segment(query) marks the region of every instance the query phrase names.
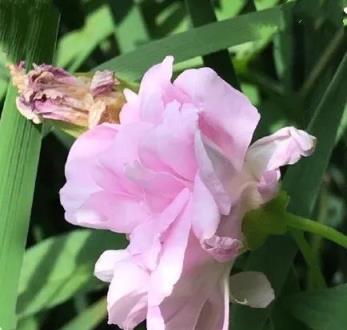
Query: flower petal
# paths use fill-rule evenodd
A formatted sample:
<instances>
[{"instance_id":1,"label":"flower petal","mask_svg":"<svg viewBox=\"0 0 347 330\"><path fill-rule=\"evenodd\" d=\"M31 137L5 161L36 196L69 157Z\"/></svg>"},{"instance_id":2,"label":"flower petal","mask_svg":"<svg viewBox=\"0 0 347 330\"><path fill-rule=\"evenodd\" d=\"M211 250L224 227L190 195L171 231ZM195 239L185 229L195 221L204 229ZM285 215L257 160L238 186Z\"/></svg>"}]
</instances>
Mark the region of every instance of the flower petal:
<instances>
[{"instance_id":1,"label":"flower petal","mask_svg":"<svg viewBox=\"0 0 347 330\"><path fill-rule=\"evenodd\" d=\"M221 148L232 162L235 168L240 169L242 165L246 151L251 141L254 131L259 119L258 111L251 104L247 97L232 87L219 77L216 72L209 68L203 68L199 69L192 69L184 71L174 82L174 86L182 90L190 100L191 103L199 105L201 114L200 121L200 127L204 135L205 135Z\"/></svg>"},{"instance_id":2,"label":"flower petal","mask_svg":"<svg viewBox=\"0 0 347 330\"><path fill-rule=\"evenodd\" d=\"M264 274L259 272L242 272L237 274L230 277L230 290L231 300L235 302L240 304L247 305L254 308L264 308L268 306L273 300L275 296L272 288L270 283Z\"/></svg>"},{"instance_id":3,"label":"flower petal","mask_svg":"<svg viewBox=\"0 0 347 330\"><path fill-rule=\"evenodd\" d=\"M144 139L140 146L139 153L142 163L146 166L157 171L167 171L189 180L193 177L196 171L196 161L194 155L194 134L197 127L198 119L197 111L194 108L181 110L180 105L176 100L166 105L162 123L153 128Z\"/></svg>"},{"instance_id":4,"label":"flower petal","mask_svg":"<svg viewBox=\"0 0 347 330\"><path fill-rule=\"evenodd\" d=\"M181 193L179 193L175 199L162 213L153 216L151 220L143 223L136 227L129 236L130 240L130 243L127 250L134 256L138 256L144 266L153 271L157 266L158 258L160 254L162 247L161 241L163 236L171 225L178 219L190 198L190 193L188 189L184 189Z\"/></svg>"},{"instance_id":5,"label":"flower petal","mask_svg":"<svg viewBox=\"0 0 347 330\"><path fill-rule=\"evenodd\" d=\"M94 275L99 279L105 282L111 282L111 281L113 277L114 269L117 263L128 258L129 258L129 254L127 250L109 250L102 253L102 254L97 261L95 265L94 271Z\"/></svg>"},{"instance_id":6,"label":"flower petal","mask_svg":"<svg viewBox=\"0 0 347 330\"><path fill-rule=\"evenodd\" d=\"M296 163L302 156L306 157L312 154L314 150L316 138L301 130L299 130L293 127L285 127L271 135L258 140L253 144L252 144L247 153L247 163L252 172L256 177L260 178L265 172L277 170L282 166Z\"/></svg>"},{"instance_id":7,"label":"flower petal","mask_svg":"<svg viewBox=\"0 0 347 330\"><path fill-rule=\"evenodd\" d=\"M181 215L175 222L174 226L171 226L166 235L164 241L163 239L161 256L156 270L151 274L151 278L149 302L151 306L160 304L164 298L170 295L176 282L180 278L183 266L183 263L191 227L191 203L190 201L183 211Z\"/></svg>"},{"instance_id":8,"label":"flower petal","mask_svg":"<svg viewBox=\"0 0 347 330\"><path fill-rule=\"evenodd\" d=\"M208 299L205 303L201 311L199 319L196 326L196 330L228 330L229 328L229 270L230 269L226 270L222 279L217 283L216 288L212 290L211 294Z\"/></svg>"},{"instance_id":9,"label":"flower petal","mask_svg":"<svg viewBox=\"0 0 347 330\"><path fill-rule=\"evenodd\" d=\"M225 274L229 274L229 265L224 263L217 263L206 251L202 250L199 241L191 235L186 252L183 271L179 280L175 285L171 294L163 300L159 307L161 312L157 314L157 321L159 324L160 317L165 326L164 330L191 329L226 330L228 322L227 314L229 298L229 291L224 289L227 282L222 283L224 280ZM204 318L201 311L206 310L214 310L215 315L207 315L207 318L211 318L209 325L218 325L218 327L202 327L203 320L199 318ZM226 328L219 327L225 320ZM199 326L196 325L199 321Z\"/></svg>"},{"instance_id":10,"label":"flower petal","mask_svg":"<svg viewBox=\"0 0 347 330\"><path fill-rule=\"evenodd\" d=\"M195 235L202 241L211 237L215 234L219 224L220 220L220 214L216 203L210 191L206 187L198 174L195 179L193 191L193 210L192 227Z\"/></svg>"},{"instance_id":11,"label":"flower petal","mask_svg":"<svg viewBox=\"0 0 347 330\"><path fill-rule=\"evenodd\" d=\"M198 166L199 173L202 180L211 193L217 204L221 213L227 215L230 211L232 201L232 197L228 191L226 186L231 179L235 171L231 164L213 145L203 138L199 131L195 136L195 150Z\"/></svg>"},{"instance_id":12,"label":"flower petal","mask_svg":"<svg viewBox=\"0 0 347 330\"><path fill-rule=\"evenodd\" d=\"M125 260L117 263L114 269L114 275L109 288L107 300L109 319L109 324L115 324L124 329L133 329L146 318L147 298L148 273L138 266L131 260Z\"/></svg>"},{"instance_id":13,"label":"flower petal","mask_svg":"<svg viewBox=\"0 0 347 330\"><path fill-rule=\"evenodd\" d=\"M91 194L91 195L82 206L72 212L67 211L65 215L66 220L74 224L90 228L105 229L120 233L130 233L136 226L150 218L151 213L146 206L141 201L119 194L114 194L103 191L101 191Z\"/></svg>"},{"instance_id":14,"label":"flower petal","mask_svg":"<svg viewBox=\"0 0 347 330\"><path fill-rule=\"evenodd\" d=\"M67 181L65 185L60 191L60 196L61 202L66 212L73 213L86 201L91 194L101 190L99 186L95 182L93 173L95 168L98 156L102 154L108 149L117 133L118 129L115 125L111 125L103 124L88 131L79 137L73 145L70 151L66 164L65 173Z\"/></svg>"}]
</instances>

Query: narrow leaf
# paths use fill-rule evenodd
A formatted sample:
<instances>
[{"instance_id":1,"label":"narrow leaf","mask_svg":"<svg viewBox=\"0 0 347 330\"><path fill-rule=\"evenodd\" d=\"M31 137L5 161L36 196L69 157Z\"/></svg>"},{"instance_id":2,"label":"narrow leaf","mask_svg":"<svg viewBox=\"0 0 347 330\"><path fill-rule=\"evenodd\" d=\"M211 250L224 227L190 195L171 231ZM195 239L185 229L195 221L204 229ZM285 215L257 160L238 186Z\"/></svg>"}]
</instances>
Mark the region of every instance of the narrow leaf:
<instances>
[{"instance_id":1,"label":"narrow leaf","mask_svg":"<svg viewBox=\"0 0 347 330\"><path fill-rule=\"evenodd\" d=\"M236 88L240 89L239 83L238 83L233 65L232 65L229 53L227 49L223 49L221 50L204 56L203 61L205 66L213 68L217 73ZM193 26L197 27L205 25L205 24L214 22L217 20L215 12L212 4L210 0L186 0L188 10Z\"/></svg>"},{"instance_id":2,"label":"narrow leaf","mask_svg":"<svg viewBox=\"0 0 347 330\"><path fill-rule=\"evenodd\" d=\"M83 230L76 230L71 233L47 239L34 246L27 251L24 258L23 266L19 290L18 313L21 318L28 316L42 310L50 308L65 301L74 296L78 292L95 289L100 282L94 278L93 271L96 260L103 251L109 249L118 249L125 246L125 237L110 232Z\"/></svg>"},{"instance_id":3,"label":"narrow leaf","mask_svg":"<svg viewBox=\"0 0 347 330\"><path fill-rule=\"evenodd\" d=\"M345 329L347 322L347 315L346 311L347 301L347 283L330 289L323 289L300 293L285 297L283 297L282 303L285 307L288 310L298 319L305 323L306 325L315 330L340 330Z\"/></svg>"},{"instance_id":4,"label":"narrow leaf","mask_svg":"<svg viewBox=\"0 0 347 330\"><path fill-rule=\"evenodd\" d=\"M15 102L16 92L13 87L9 87L0 123L0 238L0 328L6 330L15 329L15 308L17 297L17 289L29 222L36 174L41 142L40 128L35 126L20 115L16 108ZM15 62L25 59L29 66L33 61L40 62L50 62L53 55L57 31L58 15L49 0L20 1L2 0L0 4L0 43L3 51L8 54L9 59Z\"/></svg>"},{"instance_id":5,"label":"narrow leaf","mask_svg":"<svg viewBox=\"0 0 347 330\"><path fill-rule=\"evenodd\" d=\"M261 31L265 26L267 28L272 27L275 31L282 27L283 21L283 14L284 10L288 10L290 6L283 5L259 12L246 14L219 22L212 23L164 38L160 40L151 42L129 53L119 56L100 65L95 69L110 69L116 71L123 79L135 80L141 77L144 72L152 65L160 61L168 54L174 55L177 63L199 56L203 56L230 47L250 41L256 40L262 36Z\"/></svg>"},{"instance_id":6,"label":"narrow leaf","mask_svg":"<svg viewBox=\"0 0 347 330\"><path fill-rule=\"evenodd\" d=\"M61 330L91 330L95 328L102 320L106 318L107 311L106 304L106 298L103 298L98 301L84 310L84 311L75 318L65 325Z\"/></svg>"}]
</instances>

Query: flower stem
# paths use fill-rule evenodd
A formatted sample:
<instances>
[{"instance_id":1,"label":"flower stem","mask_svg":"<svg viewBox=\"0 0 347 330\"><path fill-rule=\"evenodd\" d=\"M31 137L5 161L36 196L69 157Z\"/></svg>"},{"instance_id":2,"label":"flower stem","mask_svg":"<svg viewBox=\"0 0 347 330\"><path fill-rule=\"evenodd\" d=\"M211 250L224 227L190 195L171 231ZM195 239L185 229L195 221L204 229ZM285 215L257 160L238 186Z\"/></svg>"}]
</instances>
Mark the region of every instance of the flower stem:
<instances>
[{"instance_id":1,"label":"flower stem","mask_svg":"<svg viewBox=\"0 0 347 330\"><path fill-rule=\"evenodd\" d=\"M312 233L318 235L335 243L347 249L347 236L331 227L325 225L308 219L306 218L287 213L286 212L285 221L289 227Z\"/></svg>"},{"instance_id":2,"label":"flower stem","mask_svg":"<svg viewBox=\"0 0 347 330\"><path fill-rule=\"evenodd\" d=\"M326 283L321 271L320 266L319 260L317 256L307 240L306 239L303 232L295 229L290 229L290 233L292 237L296 243L309 269L309 277L313 284L315 288L322 288L326 287Z\"/></svg>"}]
</instances>

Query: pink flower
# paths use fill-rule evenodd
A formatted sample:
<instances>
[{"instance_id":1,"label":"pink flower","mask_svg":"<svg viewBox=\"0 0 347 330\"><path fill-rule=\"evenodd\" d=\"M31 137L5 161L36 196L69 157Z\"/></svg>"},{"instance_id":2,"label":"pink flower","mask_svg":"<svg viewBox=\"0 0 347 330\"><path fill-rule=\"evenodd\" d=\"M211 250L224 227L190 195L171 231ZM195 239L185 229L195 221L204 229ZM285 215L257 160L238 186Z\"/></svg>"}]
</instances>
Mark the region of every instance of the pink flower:
<instances>
[{"instance_id":1,"label":"pink flower","mask_svg":"<svg viewBox=\"0 0 347 330\"><path fill-rule=\"evenodd\" d=\"M45 64L39 65L34 65L34 69L25 74L24 61L18 65L9 65L13 83L18 88L19 94L16 100L17 107L23 116L37 124L42 123L44 119L54 120L85 127L92 127L103 122L118 122L119 112L124 102L124 98L121 92L115 88L119 83L111 71L98 71L90 78L82 76L74 76L62 69Z\"/></svg>"},{"instance_id":2,"label":"pink flower","mask_svg":"<svg viewBox=\"0 0 347 330\"><path fill-rule=\"evenodd\" d=\"M230 86L209 68L187 70L171 83L173 57L167 57L162 63L151 67L143 77L138 94L126 90L127 101L120 114L120 124L102 124L82 135L72 147L66 166L67 183L60 192L67 221L77 225L110 230L128 235L130 245L124 250L104 252L94 268L97 278L110 283L108 298L109 323L116 324L124 329L132 329L146 318L148 330L228 330L230 291L232 300L255 307L266 307L273 298L273 291L261 273L241 273L230 279L229 275L232 264L243 248L242 218L248 210L259 207L276 195L280 176L279 167L296 162L302 156L307 156L313 152L315 139L306 133L291 127L283 129L250 145L253 134L259 119L259 114L244 95Z\"/></svg>"}]
</instances>

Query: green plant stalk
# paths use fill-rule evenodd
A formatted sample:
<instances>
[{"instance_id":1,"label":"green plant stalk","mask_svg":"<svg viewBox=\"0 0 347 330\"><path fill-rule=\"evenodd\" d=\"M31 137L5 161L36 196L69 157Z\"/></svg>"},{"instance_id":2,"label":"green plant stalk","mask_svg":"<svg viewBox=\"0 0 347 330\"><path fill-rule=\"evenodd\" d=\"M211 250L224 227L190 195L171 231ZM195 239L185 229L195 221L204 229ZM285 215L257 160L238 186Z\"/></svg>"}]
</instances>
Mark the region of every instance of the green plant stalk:
<instances>
[{"instance_id":1,"label":"green plant stalk","mask_svg":"<svg viewBox=\"0 0 347 330\"><path fill-rule=\"evenodd\" d=\"M12 330L16 328L16 315L15 311L17 298L17 292L21 267L26 241L41 143L41 134L40 127L34 125L19 114L15 106L16 90L11 85L8 90L0 123L0 264L0 329L5 330ZM58 15L49 0L20 1L2 0L0 4L0 40L4 51L8 53L10 60L14 62L25 59L28 66L34 61L40 62L51 61L53 54L57 31Z\"/></svg>"},{"instance_id":2,"label":"green plant stalk","mask_svg":"<svg viewBox=\"0 0 347 330\"><path fill-rule=\"evenodd\" d=\"M312 233L318 235L335 243L347 249L347 236L337 230L333 228L312 220L303 217L297 216L293 214L287 213L284 220L289 227L299 230Z\"/></svg>"},{"instance_id":3,"label":"green plant stalk","mask_svg":"<svg viewBox=\"0 0 347 330\"><path fill-rule=\"evenodd\" d=\"M318 256L314 252L314 251L309 243L306 239L303 232L298 230L291 230L290 233L305 260L306 263L309 268L309 276L310 280L315 288L322 288L326 287L326 283L321 271Z\"/></svg>"}]
</instances>

